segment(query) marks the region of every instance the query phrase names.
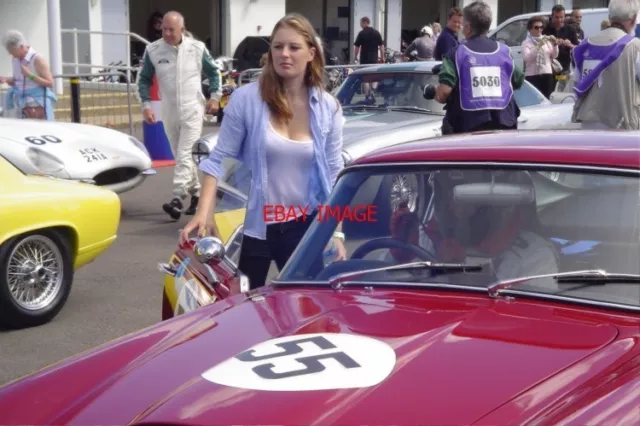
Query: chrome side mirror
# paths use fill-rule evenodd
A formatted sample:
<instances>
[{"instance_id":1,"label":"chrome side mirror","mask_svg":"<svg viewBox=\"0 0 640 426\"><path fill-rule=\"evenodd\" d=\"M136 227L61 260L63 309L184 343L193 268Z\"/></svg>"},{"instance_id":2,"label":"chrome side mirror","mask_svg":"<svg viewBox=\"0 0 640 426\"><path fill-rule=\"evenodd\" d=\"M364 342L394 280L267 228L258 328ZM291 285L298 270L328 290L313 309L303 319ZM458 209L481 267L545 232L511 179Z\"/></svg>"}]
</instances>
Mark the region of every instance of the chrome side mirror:
<instances>
[{"instance_id":1,"label":"chrome side mirror","mask_svg":"<svg viewBox=\"0 0 640 426\"><path fill-rule=\"evenodd\" d=\"M225 255L225 247L221 240L215 237L203 237L197 241L194 247L194 254L197 260L202 263L205 264L215 265L221 262Z\"/></svg>"}]
</instances>

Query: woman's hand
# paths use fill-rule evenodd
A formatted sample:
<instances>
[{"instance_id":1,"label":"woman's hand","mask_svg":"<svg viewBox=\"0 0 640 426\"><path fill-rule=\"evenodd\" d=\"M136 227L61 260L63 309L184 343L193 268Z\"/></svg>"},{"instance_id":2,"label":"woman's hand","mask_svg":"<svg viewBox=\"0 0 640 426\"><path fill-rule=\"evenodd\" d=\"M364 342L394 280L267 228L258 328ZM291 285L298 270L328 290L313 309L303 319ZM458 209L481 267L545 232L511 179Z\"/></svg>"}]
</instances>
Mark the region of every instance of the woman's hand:
<instances>
[{"instance_id":1,"label":"woman's hand","mask_svg":"<svg viewBox=\"0 0 640 426\"><path fill-rule=\"evenodd\" d=\"M212 236L222 240L214 218L206 212L200 213L198 211L182 230L180 234L180 244L183 244L187 242L191 233L197 229L197 237Z\"/></svg>"},{"instance_id":2,"label":"woman's hand","mask_svg":"<svg viewBox=\"0 0 640 426\"><path fill-rule=\"evenodd\" d=\"M341 260L346 260L347 258L347 252L343 242L342 239L334 237L334 241L336 246L337 254L336 261Z\"/></svg>"}]
</instances>

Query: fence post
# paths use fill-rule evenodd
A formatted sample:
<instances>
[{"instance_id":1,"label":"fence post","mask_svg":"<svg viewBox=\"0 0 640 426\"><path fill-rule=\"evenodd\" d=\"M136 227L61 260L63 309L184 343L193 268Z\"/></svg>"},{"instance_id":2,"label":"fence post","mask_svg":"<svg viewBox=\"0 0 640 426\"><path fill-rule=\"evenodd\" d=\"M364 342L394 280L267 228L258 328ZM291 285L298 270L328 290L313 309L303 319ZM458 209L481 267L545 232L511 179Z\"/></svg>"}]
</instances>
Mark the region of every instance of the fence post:
<instances>
[{"instance_id":1,"label":"fence post","mask_svg":"<svg viewBox=\"0 0 640 426\"><path fill-rule=\"evenodd\" d=\"M70 79L71 95L71 99L72 121L75 123L80 123L80 80L77 76Z\"/></svg>"}]
</instances>

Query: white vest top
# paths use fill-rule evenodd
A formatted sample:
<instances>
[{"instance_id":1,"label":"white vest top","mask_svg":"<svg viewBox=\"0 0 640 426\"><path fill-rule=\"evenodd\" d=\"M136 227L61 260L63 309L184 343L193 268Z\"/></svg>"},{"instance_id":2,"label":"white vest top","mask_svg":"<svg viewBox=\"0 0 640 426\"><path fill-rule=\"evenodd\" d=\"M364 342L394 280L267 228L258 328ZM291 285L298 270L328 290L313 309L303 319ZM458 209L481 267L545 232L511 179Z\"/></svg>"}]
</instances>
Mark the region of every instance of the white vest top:
<instances>
[{"instance_id":1,"label":"white vest top","mask_svg":"<svg viewBox=\"0 0 640 426\"><path fill-rule=\"evenodd\" d=\"M15 88L21 91L41 87L36 83L27 77L23 75L21 68L21 64L26 64L30 71L37 75L34 62L35 58L38 54L31 46L28 52L23 60L13 58L12 62L13 76L15 83Z\"/></svg>"}]
</instances>

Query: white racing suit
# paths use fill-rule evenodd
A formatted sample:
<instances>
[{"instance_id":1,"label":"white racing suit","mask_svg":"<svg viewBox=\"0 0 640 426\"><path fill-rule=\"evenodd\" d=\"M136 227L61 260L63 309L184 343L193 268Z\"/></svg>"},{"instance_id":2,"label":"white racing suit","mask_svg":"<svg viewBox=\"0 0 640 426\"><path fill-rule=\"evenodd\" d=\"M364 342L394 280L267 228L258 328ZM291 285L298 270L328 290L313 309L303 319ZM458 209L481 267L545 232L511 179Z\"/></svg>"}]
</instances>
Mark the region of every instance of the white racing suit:
<instances>
[{"instance_id":1,"label":"white racing suit","mask_svg":"<svg viewBox=\"0 0 640 426\"><path fill-rule=\"evenodd\" d=\"M199 196L200 183L198 177L198 170L192 156L193 145L201 137L206 100L202 92L203 71L209 81L209 88L212 99L221 100L221 74L203 43L185 35L178 46L173 46L160 39L148 45L145 51L142 68L139 74L138 85L139 94L143 109L151 107L150 88L155 75L157 78L162 110L162 121L176 161L174 173L172 196L183 200L188 195Z\"/></svg>"}]
</instances>

